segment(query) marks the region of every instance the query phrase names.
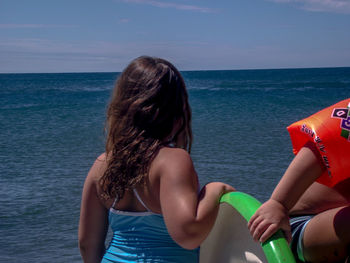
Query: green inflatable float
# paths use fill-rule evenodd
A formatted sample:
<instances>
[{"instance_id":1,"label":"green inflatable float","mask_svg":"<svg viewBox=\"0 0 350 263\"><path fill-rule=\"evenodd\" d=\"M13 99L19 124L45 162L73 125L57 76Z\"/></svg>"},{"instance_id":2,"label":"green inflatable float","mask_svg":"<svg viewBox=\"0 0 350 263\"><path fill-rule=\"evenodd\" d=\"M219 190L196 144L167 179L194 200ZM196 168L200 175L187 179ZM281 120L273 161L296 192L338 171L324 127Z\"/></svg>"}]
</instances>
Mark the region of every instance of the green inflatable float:
<instances>
[{"instance_id":1,"label":"green inflatable float","mask_svg":"<svg viewBox=\"0 0 350 263\"><path fill-rule=\"evenodd\" d=\"M253 197L247 194L240 192L233 192L223 195L220 201L220 207L217 219L213 228L207 238L202 244L200 248L200 263L226 263L230 262L238 263L242 262L259 263L263 262L272 263L295 263L295 259L281 230L274 234L272 237L262 244L255 242L252 238L247 227L247 223L256 210L260 207L261 203Z\"/></svg>"}]
</instances>

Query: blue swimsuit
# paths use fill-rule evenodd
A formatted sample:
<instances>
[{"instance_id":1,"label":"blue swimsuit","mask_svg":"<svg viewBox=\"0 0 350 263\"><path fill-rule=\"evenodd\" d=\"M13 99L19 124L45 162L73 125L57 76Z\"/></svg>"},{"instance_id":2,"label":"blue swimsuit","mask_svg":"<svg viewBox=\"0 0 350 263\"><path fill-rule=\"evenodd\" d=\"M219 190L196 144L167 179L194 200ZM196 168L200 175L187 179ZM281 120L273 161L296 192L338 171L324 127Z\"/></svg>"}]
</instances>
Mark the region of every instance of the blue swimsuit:
<instances>
[{"instance_id":1,"label":"blue swimsuit","mask_svg":"<svg viewBox=\"0 0 350 263\"><path fill-rule=\"evenodd\" d=\"M101 262L105 263L109 262L194 262L198 262L199 253L199 249L189 250L184 249L174 242L168 232L162 215L151 212L142 201L134 188L135 195L139 201L147 210L146 212L129 212L117 210L113 208L117 201L116 199L109 211L109 223L113 232L113 236L109 246L105 253Z\"/></svg>"}]
</instances>

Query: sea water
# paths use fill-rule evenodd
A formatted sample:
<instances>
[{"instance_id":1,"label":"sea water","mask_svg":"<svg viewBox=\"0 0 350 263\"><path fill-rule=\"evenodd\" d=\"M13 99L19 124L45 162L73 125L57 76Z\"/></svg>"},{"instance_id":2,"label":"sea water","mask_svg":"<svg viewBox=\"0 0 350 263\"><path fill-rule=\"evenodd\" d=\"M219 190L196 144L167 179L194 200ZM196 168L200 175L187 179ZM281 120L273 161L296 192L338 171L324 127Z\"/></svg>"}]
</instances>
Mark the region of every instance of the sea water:
<instances>
[{"instance_id":1,"label":"sea water","mask_svg":"<svg viewBox=\"0 0 350 263\"><path fill-rule=\"evenodd\" d=\"M106 107L118 73L73 73L69 74L0 74L0 262L81 262L77 239L81 193L85 177L95 158L104 151L104 127ZM211 181L221 181L231 184L238 190L251 194L261 201L266 200L293 157L290 140L286 128L289 124L350 96L350 68L324 68L316 69L241 70L231 71L195 71L182 73L188 88L193 118L192 123L194 138L191 156L202 185Z\"/></svg>"}]
</instances>

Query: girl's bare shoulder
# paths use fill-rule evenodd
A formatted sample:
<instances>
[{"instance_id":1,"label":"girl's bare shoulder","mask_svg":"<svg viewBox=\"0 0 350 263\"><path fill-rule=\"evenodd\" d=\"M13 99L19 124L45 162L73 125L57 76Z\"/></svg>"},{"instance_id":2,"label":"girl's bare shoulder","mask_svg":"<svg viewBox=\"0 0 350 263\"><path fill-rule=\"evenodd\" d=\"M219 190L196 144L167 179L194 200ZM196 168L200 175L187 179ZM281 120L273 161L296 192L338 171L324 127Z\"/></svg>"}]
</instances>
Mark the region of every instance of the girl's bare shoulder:
<instances>
[{"instance_id":1,"label":"girl's bare shoulder","mask_svg":"<svg viewBox=\"0 0 350 263\"><path fill-rule=\"evenodd\" d=\"M152 163L150 169L150 171L159 175L166 174L168 175L181 173L182 174L194 173L194 169L192 160L190 154L186 150L179 148L163 147L159 152Z\"/></svg>"},{"instance_id":2,"label":"girl's bare shoulder","mask_svg":"<svg viewBox=\"0 0 350 263\"><path fill-rule=\"evenodd\" d=\"M185 150L181 148L166 147L162 147L154 160L154 161L160 164L161 165L168 165L182 163L192 163L192 160L189 153Z\"/></svg>"},{"instance_id":3,"label":"girl's bare shoulder","mask_svg":"<svg viewBox=\"0 0 350 263\"><path fill-rule=\"evenodd\" d=\"M90 169L85 180L85 182L95 186L98 187L100 178L101 178L105 171L107 167L107 157L105 153L103 153L97 157Z\"/></svg>"}]
</instances>

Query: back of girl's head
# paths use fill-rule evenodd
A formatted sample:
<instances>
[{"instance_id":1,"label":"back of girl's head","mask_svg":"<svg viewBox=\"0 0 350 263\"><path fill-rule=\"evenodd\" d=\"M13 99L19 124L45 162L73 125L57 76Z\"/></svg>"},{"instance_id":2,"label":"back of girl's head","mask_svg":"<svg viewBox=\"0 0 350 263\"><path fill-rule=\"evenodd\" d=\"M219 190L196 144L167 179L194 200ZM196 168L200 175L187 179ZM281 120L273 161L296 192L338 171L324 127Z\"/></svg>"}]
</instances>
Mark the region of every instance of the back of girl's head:
<instances>
[{"instance_id":1,"label":"back of girl's head","mask_svg":"<svg viewBox=\"0 0 350 263\"><path fill-rule=\"evenodd\" d=\"M190 151L192 138L191 127L191 111L188 102L188 96L183 78L177 69L169 62L163 59L143 56L132 61L121 74L117 80L107 112L107 136L106 151L109 156L108 167L101 181L102 188L109 197L116 194L120 197L124 194L124 190L132 187L141 182L148 172L149 166L159 149L171 140L182 145L176 145Z\"/></svg>"},{"instance_id":2,"label":"back of girl's head","mask_svg":"<svg viewBox=\"0 0 350 263\"><path fill-rule=\"evenodd\" d=\"M109 136L127 136L128 132L132 129L136 132L141 132L143 137L163 140L171 134L176 121L182 122L182 129L190 133L190 121L191 117L190 107L188 103L188 97L184 81L181 75L175 67L169 62L163 59L143 56L133 60L121 74L117 81L108 110L108 124L110 131ZM190 134L186 138L186 145L181 146L187 148L190 144Z\"/></svg>"}]
</instances>

